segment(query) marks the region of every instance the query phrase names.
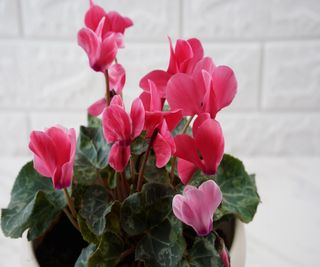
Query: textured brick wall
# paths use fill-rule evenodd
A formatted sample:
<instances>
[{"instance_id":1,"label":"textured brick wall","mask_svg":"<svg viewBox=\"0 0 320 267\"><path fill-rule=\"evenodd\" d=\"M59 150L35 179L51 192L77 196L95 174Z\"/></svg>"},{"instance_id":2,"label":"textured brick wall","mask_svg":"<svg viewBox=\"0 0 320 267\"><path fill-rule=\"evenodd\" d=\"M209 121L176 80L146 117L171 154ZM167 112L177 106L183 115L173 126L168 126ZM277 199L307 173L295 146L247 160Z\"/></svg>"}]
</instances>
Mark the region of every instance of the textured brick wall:
<instances>
[{"instance_id":1,"label":"textured brick wall","mask_svg":"<svg viewBox=\"0 0 320 267\"><path fill-rule=\"evenodd\" d=\"M138 82L140 77L153 68L166 68L169 55L167 39L168 34L174 38L181 37L199 37L204 43L207 55L212 56L217 64L228 64L234 68L239 82L239 93L231 108L218 115L226 136L227 151L237 155L250 156L320 156L320 0L314 0L143 0L99 0L95 1L108 9L115 9L132 18L136 26L129 30L127 36L126 49L120 52L119 60L127 68L128 78L125 94L130 100L139 93ZM0 0L0 132L1 146L0 157L26 155L29 132L33 129L39 129L57 123L70 127L85 121L85 108L104 93L103 77L88 68L86 56L76 43L76 32L81 27L83 15L88 5L87 0Z\"/></svg>"}]
</instances>

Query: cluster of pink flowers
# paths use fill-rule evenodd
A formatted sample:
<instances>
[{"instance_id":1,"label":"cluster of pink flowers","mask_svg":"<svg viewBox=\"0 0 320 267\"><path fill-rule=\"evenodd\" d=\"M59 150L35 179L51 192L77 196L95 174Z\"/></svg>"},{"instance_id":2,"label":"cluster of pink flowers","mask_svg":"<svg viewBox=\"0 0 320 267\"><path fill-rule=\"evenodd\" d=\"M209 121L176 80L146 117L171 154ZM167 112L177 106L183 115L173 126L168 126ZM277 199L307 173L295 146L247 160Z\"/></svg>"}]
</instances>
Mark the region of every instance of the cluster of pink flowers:
<instances>
[{"instance_id":1,"label":"cluster of pink flowers","mask_svg":"<svg viewBox=\"0 0 320 267\"><path fill-rule=\"evenodd\" d=\"M93 116L98 116L102 113L102 122L104 134L107 143L112 144L108 162L111 167L117 172L123 172L127 165L131 156L130 145L144 130L156 157L156 167L161 168L165 166L173 156L177 158L177 169L181 182L186 185L182 195L178 194L173 198L173 212L177 218L194 228L198 235L206 235L211 232L213 216L222 200L222 194L217 184L211 180L204 183L197 188L188 184L197 170L201 170L206 176L215 174L223 156L224 150L224 138L219 122L215 119L217 112L231 103L237 91L237 82L233 72L228 66L216 66L211 58L204 56L204 50L199 39L177 40L174 49L170 38L170 58L167 70L153 70L141 79L140 86L143 90L139 97L133 101L130 113L126 112L121 95L125 82L125 71L123 66L117 63L117 51L124 46L124 34L126 29L134 24L131 20L115 12L106 12L90 0L90 8L86 14L85 21L86 28L81 29L78 34L78 42L87 54L91 68L95 71L105 73L107 80L107 88L110 99L103 97L89 107L88 113ZM34 168L43 175L52 178L56 190L70 185L73 174L73 165L75 149L75 135L74 130L64 130L60 128L50 128L43 133L34 131L31 135L30 148L34 153ZM193 120L192 137L184 132L174 137L172 133L184 116L190 116L189 123ZM170 111L164 111L165 102L170 106Z\"/></svg>"}]
</instances>

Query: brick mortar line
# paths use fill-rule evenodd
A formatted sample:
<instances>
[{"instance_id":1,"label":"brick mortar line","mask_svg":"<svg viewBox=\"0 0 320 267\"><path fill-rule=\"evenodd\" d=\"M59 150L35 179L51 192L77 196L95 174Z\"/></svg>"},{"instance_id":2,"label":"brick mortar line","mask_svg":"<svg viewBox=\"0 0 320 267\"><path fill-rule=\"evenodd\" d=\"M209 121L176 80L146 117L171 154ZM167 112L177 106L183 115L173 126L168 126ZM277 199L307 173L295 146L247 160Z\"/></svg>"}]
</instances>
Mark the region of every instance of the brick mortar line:
<instances>
[{"instance_id":1,"label":"brick mortar line","mask_svg":"<svg viewBox=\"0 0 320 267\"><path fill-rule=\"evenodd\" d=\"M271 38L269 39L254 38L250 39L239 39L235 38L235 39L230 38L224 39L209 39L201 37L197 37L204 43L213 44L226 44L224 43L233 44L237 44L237 43L241 44L262 43L266 44L273 43L299 43L316 42L320 42L320 37L307 37L284 39L282 38L276 39ZM4 35L0 35L0 41L12 41L35 42L41 42L62 43L67 44L76 43L76 39L63 38L59 37L48 37L26 36L11 36L3 34ZM142 45L146 45L167 44L168 42L166 38L163 39L153 40L142 39L138 40L131 39L127 39L124 41L128 44ZM185 38L191 37L190 35Z\"/></svg>"}]
</instances>

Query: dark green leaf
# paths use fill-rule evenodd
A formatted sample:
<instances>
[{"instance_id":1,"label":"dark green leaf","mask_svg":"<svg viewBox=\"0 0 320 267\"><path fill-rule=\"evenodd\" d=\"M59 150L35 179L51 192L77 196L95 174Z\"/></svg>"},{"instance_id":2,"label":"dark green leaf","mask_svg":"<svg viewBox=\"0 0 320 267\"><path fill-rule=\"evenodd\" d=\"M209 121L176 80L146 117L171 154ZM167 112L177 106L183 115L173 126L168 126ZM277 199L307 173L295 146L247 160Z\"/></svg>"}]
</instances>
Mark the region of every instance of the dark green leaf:
<instances>
[{"instance_id":1,"label":"dark green leaf","mask_svg":"<svg viewBox=\"0 0 320 267\"><path fill-rule=\"evenodd\" d=\"M123 251L124 246L122 240L115 234L111 232L106 232L102 237L99 245L97 249L91 256L89 259L87 267L115 267L119 261L120 257L120 256Z\"/></svg>"},{"instance_id":2,"label":"dark green leaf","mask_svg":"<svg viewBox=\"0 0 320 267\"><path fill-rule=\"evenodd\" d=\"M87 267L88 262L89 258L96 249L96 245L94 244L90 244L89 246L83 249L77 261L76 262L74 267Z\"/></svg>"},{"instance_id":3,"label":"dark green leaf","mask_svg":"<svg viewBox=\"0 0 320 267\"><path fill-rule=\"evenodd\" d=\"M88 127L100 128L102 125L101 119L100 119L97 117L92 116L89 114L87 115Z\"/></svg>"},{"instance_id":4,"label":"dark green leaf","mask_svg":"<svg viewBox=\"0 0 320 267\"><path fill-rule=\"evenodd\" d=\"M81 234L84 240L88 242L89 243L99 244L100 241L98 237L91 231L87 225L86 221L78 214L78 218L77 218Z\"/></svg>"},{"instance_id":5,"label":"dark green leaf","mask_svg":"<svg viewBox=\"0 0 320 267\"><path fill-rule=\"evenodd\" d=\"M144 174L145 178L148 182L165 183L169 183L170 179L169 178L168 173L166 170L166 168L157 168L155 164L155 157L154 155L150 155L147 161L145 168Z\"/></svg>"},{"instance_id":6,"label":"dark green leaf","mask_svg":"<svg viewBox=\"0 0 320 267\"><path fill-rule=\"evenodd\" d=\"M11 193L11 200L7 209L2 209L1 226L5 235L14 238L21 237L24 231L29 228L28 239L33 240L45 232L59 213L66 205L63 192L54 190L51 179L42 176L35 171L33 167L33 163L29 162L21 170L17 177Z\"/></svg>"},{"instance_id":7,"label":"dark green leaf","mask_svg":"<svg viewBox=\"0 0 320 267\"><path fill-rule=\"evenodd\" d=\"M136 250L135 256L137 260L143 261L146 267L175 267L181 260L186 247L186 244L182 234L182 227L181 222L176 219L173 216L169 219L167 219L160 224L161 225L156 226L146 233L146 234L138 244Z\"/></svg>"},{"instance_id":8,"label":"dark green leaf","mask_svg":"<svg viewBox=\"0 0 320 267\"><path fill-rule=\"evenodd\" d=\"M114 202L110 201L109 197L104 187L97 185L89 186L83 197L82 207L80 211L80 215L85 219L89 229L96 235L100 235L104 232L106 224L106 215L111 212L112 206Z\"/></svg>"},{"instance_id":9,"label":"dark green leaf","mask_svg":"<svg viewBox=\"0 0 320 267\"><path fill-rule=\"evenodd\" d=\"M254 176L250 176L245 170L244 166L241 161L231 156L226 154L223 159L219 167L215 180L220 187L223 194L223 199L222 203L215 216L215 220L219 219L225 215L233 214L241 220L246 223L250 222L253 218L256 212L260 200L255 183Z\"/></svg>"},{"instance_id":10,"label":"dark green leaf","mask_svg":"<svg viewBox=\"0 0 320 267\"><path fill-rule=\"evenodd\" d=\"M187 258L183 263L185 265L177 265L180 267L184 267L188 266L193 267L225 267L222 262L220 258L219 254L215 246L216 238L216 234L212 233L205 237L196 237L192 247L188 252L189 254ZM188 261L189 265L186 265Z\"/></svg>"},{"instance_id":11,"label":"dark green leaf","mask_svg":"<svg viewBox=\"0 0 320 267\"><path fill-rule=\"evenodd\" d=\"M108 164L108 158L110 147L106 142L103 132L102 128L88 127L80 126L80 132L77 145L77 153L81 153L93 166L99 169L105 168Z\"/></svg>"},{"instance_id":12,"label":"dark green leaf","mask_svg":"<svg viewBox=\"0 0 320 267\"><path fill-rule=\"evenodd\" d=\"M101 127L98 128L94 127L88 127L80 126L80 132L79 137L77 143L77 148L74 169L74 174L76 178L78 184L85 185L90 185L95 184L100 169L104 169L108 163L107 161L110 149L110 146L106 142L103 135L103 131Z\"/></svg>"},{"instance_id":13,"label":"dark green leaf","mask_svg":"<svg viewBox=\"0 0 320 267\"><path fill-rule=\"evenodd\" d=\"M135 155L140 155L146 151L148 147L148 142L145 137L145 132L142 134L133 141L131 145L131 152Z\"/></svg>"},{"instance_id":14,"label":"dark green leaf","mask_svg":"<svg viewBox=\"0 0 320 267\"><path fill-rule=\"evenodd\" d=\"M160 224L171 211L172 210L171 206L172 198L174 193L172 188L167 185L155 183L148 183L143 186L143 190L139 193L135 193L129 196L123 203L121 209L121 224L123 229L130 235L137 235L142 233L146 230L156 225Z\"/></svg>"}]
</instances>

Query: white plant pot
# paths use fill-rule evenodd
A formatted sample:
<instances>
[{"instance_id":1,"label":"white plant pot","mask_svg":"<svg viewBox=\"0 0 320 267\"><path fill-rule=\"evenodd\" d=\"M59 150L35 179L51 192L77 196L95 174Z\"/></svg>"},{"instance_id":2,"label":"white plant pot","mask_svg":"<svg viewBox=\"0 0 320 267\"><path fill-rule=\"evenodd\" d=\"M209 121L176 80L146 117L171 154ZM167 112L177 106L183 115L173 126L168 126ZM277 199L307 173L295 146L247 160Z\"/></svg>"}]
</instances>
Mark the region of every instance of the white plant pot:
<instances>
[{"instance_id":1,"label":"white plant pot","mask_svg":"<svg viewBox=\"0 0 320 267\"><path fill-rule=\"evenodd\" d=\"M246 245L244 224L237 220L236 222L234 239L232 245L230 252L231 262L231 267L245 267ZM22 256L21 267L39 267L37 260L36 260L31 242L28 242L26 238L24 238L25 242L23 242L24 247L28 248L26 249L22 249L23 254Z\"/></svg>"}]
</instances>

